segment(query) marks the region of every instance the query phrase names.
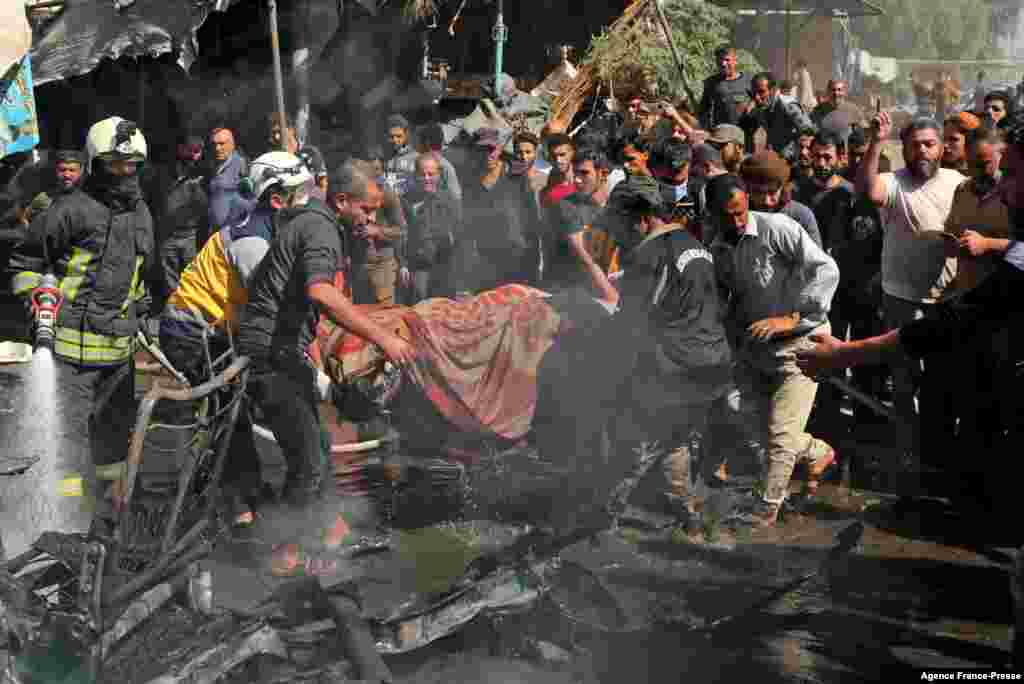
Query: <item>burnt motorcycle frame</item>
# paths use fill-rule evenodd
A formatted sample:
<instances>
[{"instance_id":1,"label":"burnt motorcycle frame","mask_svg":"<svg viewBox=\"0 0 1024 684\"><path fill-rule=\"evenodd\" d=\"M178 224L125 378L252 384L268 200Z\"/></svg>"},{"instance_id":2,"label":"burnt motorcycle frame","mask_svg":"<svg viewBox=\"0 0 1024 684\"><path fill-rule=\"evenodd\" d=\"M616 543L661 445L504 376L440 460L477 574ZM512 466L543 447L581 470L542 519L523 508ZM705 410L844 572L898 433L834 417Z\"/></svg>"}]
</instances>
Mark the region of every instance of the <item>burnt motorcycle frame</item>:
<instances>
[{"instance_id":1,"label":"burnt motorcycle frame","mask_svg":"<svg viewBox=\"0 0 1024 684\"><path fill-rule=\"evenodd\" d=\"M165 377L158 377L140 401L129 449L122 493L122 504L108 534L95 528L90 535L45 531L28 551L0 565L0 598L6 606L4 631L14 655L31 641L50 638L55 634L70 634L80 652L87 655L90 672L96 682L101 675L103 661L118 641L151 616L159 606L151 605L154 592L164 584L160 604L185 587L193 564L211 551L210 533L216 518L220 482L232 434L243 406L248 376L249 359L236 356L233 349L213 358L205 339L208 382L186 387ZM146 526L138 523L138 517L146 514L137 504L141 466L145 458L146 436L158 429L191 431L186 458L179 474L171 506L148 539L138 538ZM171 425L154 421L156 407L168 404L199 406L192 422Z\"/></svg>"}]
</instances>

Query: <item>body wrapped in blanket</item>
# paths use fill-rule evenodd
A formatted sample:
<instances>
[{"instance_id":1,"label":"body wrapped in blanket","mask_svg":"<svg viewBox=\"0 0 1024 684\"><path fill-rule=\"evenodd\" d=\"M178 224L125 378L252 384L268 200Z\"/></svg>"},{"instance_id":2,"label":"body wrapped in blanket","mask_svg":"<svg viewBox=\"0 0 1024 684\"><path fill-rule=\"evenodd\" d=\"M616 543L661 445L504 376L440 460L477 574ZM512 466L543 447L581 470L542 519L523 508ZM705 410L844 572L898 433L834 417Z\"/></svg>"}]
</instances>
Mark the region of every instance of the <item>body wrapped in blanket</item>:
<instances>
[{"instance_id":1,"label":"body wrapped in blanket","mask_svg":"<svg viewBox=\"0 0 1024 684\"><path fill-rule=\"evenodd\" d=\"M557 311L546 293L523 285L506 285L463 301L433 298L411 307L367 307L374 321L391 329L415 346L423 360L403 378L404 383L411 384L449 426L447 430L516 442L529 432L537 403L538 367L558 336L571 328L567 318ZM310 350L310 356L338 387L350 388L357 383L378 388L382 394L394 394L388 365L380 349L325 319L319 324L317 337Z\"/></svg>"}]
</instances>

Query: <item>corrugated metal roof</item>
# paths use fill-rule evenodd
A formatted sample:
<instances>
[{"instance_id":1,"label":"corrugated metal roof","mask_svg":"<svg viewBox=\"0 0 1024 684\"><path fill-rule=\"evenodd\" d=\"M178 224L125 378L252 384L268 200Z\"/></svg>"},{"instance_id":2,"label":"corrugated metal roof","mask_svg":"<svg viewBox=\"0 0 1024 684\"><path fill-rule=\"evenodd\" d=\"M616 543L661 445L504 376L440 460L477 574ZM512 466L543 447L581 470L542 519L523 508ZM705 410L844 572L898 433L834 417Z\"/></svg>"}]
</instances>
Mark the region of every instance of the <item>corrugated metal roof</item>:
<instances>
[{"instance_id":1,"label":"corrugated metal roof","mask_svg":"<svg viewBox=\"0 0 1024 684\"><path fill-rule=\"evenodd\" d=\"M105 58L156 56L180 48L179 64L187 71L197 54L196 33L212 11L229 6L238 0L137 0L129 7L117 10L113 0L66 0L63 12L43 28L32 50L33 73L36 86L89 72Z\"/></svg>"}]
</instances>

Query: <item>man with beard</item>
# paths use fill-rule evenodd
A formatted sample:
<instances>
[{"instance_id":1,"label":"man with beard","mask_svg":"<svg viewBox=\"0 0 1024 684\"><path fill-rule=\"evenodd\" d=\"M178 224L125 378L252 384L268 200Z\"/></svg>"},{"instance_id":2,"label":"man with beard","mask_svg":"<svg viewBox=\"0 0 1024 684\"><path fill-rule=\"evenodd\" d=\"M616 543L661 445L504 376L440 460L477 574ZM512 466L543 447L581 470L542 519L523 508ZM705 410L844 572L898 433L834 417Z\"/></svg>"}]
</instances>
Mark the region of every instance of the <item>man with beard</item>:
<instances>
[{"instance_id":1,"label":"man with beard","mask_svg":"<svg viewBox=\"0 0 1024 684\"><path fill-rule=\"evenodd\" d=\"M811 178L814 173L811 147L817 132L815 128L807 128L799 131L798 144L798 155L795 167L797 181Z\"/></svg>"},{"instance_id":2,"label":"man with beard","mask_svg":"<svg viewBox=\"0 0 1024 684\"><path fill-rule=\"evenodd\" d=\"M955 191L965 177L955 170L939 168L943 150L940 127L933 119L922 117L914 118L900 133L906 167L893 173L880 174L877 167L881 150L891 131L892 121L884 110L873 120L873 135L857 179L857 191L865 194L880 209L884 232L881 270L885 327L892 330L929 314L951 294L949 287L956 275L957 259L947 255L945 228L952 207ZM936 375L942 372L943 359L931 358L924 362L907 360L892 366L895 390L894 401L898 411L912 419L915 414L914 396L918 388L931 382L943 383L947 379ZM919 458L938 458L949 444L927 439L930 435L944 435L944 411L939 401L944 393L922 390L919 399L920 425L928 425L928 430L918 430L911 437L911 446Z\"/></svg>"},{"instance_id":3,"label":"man with beard","mask_svg":"<svg viewBox=\"0 0 1024 684\"><path fill-rule=\"evenodd\" d=\"M74 191L82 181L84 156L77 150L58 150L55 155L54 170L57 182L56 187L57 194L68 194Z\"/></svg>"},{"instance_id":4,"label":"man with beard","mask_svg":"<svg viewBox=\"0 0 1024 684\"><path fill-rule=\"evenodd\" d=\"M992 127L1001 126L1003 121L1009 121L1014 112L1013 102L1011 96L1005 91L1000 90L990 92L985 96L984 103L984 109L983 116L987 119L985 123L987 127Z\"/></svg>"},{"instance_id":5,"label":"man with beard","mask_svg":"<svg viewBox=\"0 0 1024 684\"><path fill-rule=\"evenodd\" d=\"M838 267L793 220L778 213L751 212L742 180L727 176L727 182L716 183L710 203L722 228L711 249L719 283L729 295L727 325L738 361L735 375L743 397L753 398L759 410L769 461L763 494L753 500L748 521L757 526L772 526L789 492L790 479L796 462L804 461L809 465L805 493L810 496L816 494L819 481L836 459L833 448L805 431L817 389L817 382L796 368L795 352L811 347L810 334L828 334L828 310L839 279Z\"/></svg>"},{"instance_id":6,"label":"man with beard","mask_svg":"<svg viewBox=\"0 0 1024 684\"><path fill-rule=\"evenodd\" d=\"M810 118L819 129L836 130L853 125L861 125L864 120L863 112L858 106L848 100L848 85L846 81L841 79L832 79L827 83L828 100L818 105L810 114Z\"/></svg>"},{"instance_id":7,"label":"man with beard","mask_svg":"<svg viewBox=\"0 0 1024 684\"><path fill-rule=\"evenodd\" d=\"M708 459L698 462L700 455L711 452L706 448L712 409L723 400L732 387L732 356L723 322L724 307L718 288L712 254L674 218L674 208L656 193L648 192L631 197L623 209L636 218L635 228L642 237L622 278L622 309L611 322L630 342L622 351L631 380L622 386L616 400L622 408L615 433L622 455L642 441L657 442L667 453L663 469L667 486L666 497L670 509L682 518L687 527L695 527L697 503L692 484L698 464L706 470Z\"/></svg>"},{"instance_id":8,"label":"man with beard","mask_svg":"<svg viewBox=\"0 0 1024 684\"><path fill-rule=\"evenodd\" d=\"M755 106L739 125L745 130L748 150L752 149L754 135L759 128L763 128L766 134L768 147L778 153L787 160L795 161L797 157L797 142L800 131L813 127L813 123L797 102L778 97L776 90L776 82L772 73L765 72L757 74L751 81L751 95Z\"/></svg>"},{"instance_id":9,"label":"man with beard","mask_svg":"<svg viewBox=\"0 0 1024 684\"><path fill-rule=\"evenodd\" d=\"M844 144L837 134L831 133L819 133L812 142L812 176L799 182L795 194L796 200L810 208L814 214L821 237L821 245L826 252L834 256L833 247L841 245L854 195L854 186L839 175L840 160L843 155Z\"/></svg>"},{"instance_id":10,"label":"man with beard","mask_svg":"<svg viewBox=\"0 0 1024 684\"><path fill-rule=\"evenodd\" d=\"M413 347L394 333L379 326L358 309L334 283L345 261L342 233L369 222L384 198L374 179L349 162L329 175L328 205L314 199L279 216L284 228L276 232L271 245L251 278L236 344L239 353L251 359L248 395L260 411L289 462L282 497L282 511L263 519L276 537L317 535L315 542L330 548L339 545L345 524L336 511L320 508L328 475L322 449L314 371L306 353L321 315L381 348L388 360L405 370L417 359ZM288 545L276 549L274 571L291 573L302 560L302 549ZM326 487L330 496L335 487Z\"/></svg>"},{"instance_id":11,"label":"man with beard","mask_svg":"<svg viewBox=\"0 0 1024 684\"><path fill-rule=\"evenodd\" d=\"M776 153L766 150L747 158L741 166L740 176L745 184L751 208L756 211L768 213L780 213L790 218L800 225L817 246L822 246L822 239L816 218L810 208L799 202L785 199L784 189L789 179L790 165Z\"/></svg>"},{"instance_id":12,"label":"man with beard","mask_svg":"<svg viewBox=\"0 0 1024 684\"><path fill-rule=\"evenodd\" d=\"M413 190L402 198L402 207L408 223L405 243L402 272L403 282L411 291L411 305L429 297L451 297L454 293L450 285L450 264L454 249L460 212L455 200L449 193L441 190L442 174L437 157L431 152L417 157L417 171Z\"/></svg>"},{"instance_id":13,"label":"man with beard","mask_svg":"<svg viewBox=\"0 0 1024 684\"><path fill-rule=\"evenodd\" d=\"M744 157L745 143L745 133L737 126L729 124L721 124L713 129L707 139L707 143L719 149L726 172L737 175Z\"/></svg>"},{"instance_id":14,"label":"man with beard","mask_svg":"<svg viewBox=\"0 0 1024 684\"><path fill-rule=\"evenodd\" d=\"M182 271L196 257L200 233L205 231L209 213L209 200L205 185L205 170L202 164L202 140L198 137L191 137L177 146L175 166L169 175L165 173L154 194L154 218L160 269L160 299L158 306L160 310L169 295L177 289Z\"/></svg>"},{"instance_id":15,"label":"man with beard","mask_svg":"<svg viewBox=\"0 0 1024 684\"><path fill-rule=\"evenodd\" d=\"M206 360L207 350L215 358L231 347L230 338L237 333L242 308L247 299L250 280L279 228L280 212L306 204L314 179L308 169L298 157L286 152L270 152L255 158L245 187L256 203L250 212L239 205L223 227L208 240L183 271L179 282L169 294L159 322L160 347L174 366L194 385L210 380ZM224 492L230 498L234 525L246 526L252 523L254 498L262 483L253 444L247 411L239 417L238 437L234 438L225 465Z\"/></svg>"},{"instance_id":16,"label":"man with beard","mask_svg":"<svg viewBox=\"0 0 1024 684\"><path fill-rule=\"evenodd\" d=\"M980 122L978 118L968 112L961 112L946 119L943 126L943 139L944 147L941 167L955 170L964 174L969 170L967 159L967 140L972 131L980 127Z\"/></svg>"},{"instance_id":17,"label":"man with beard","mask_svg":"<svg viewBox=\"0 0 1024 684\"><path fill-rule=\"evenodd\" d=\"M953 291L954 305L964 306L967 296L993 274L1015 237L1005 194L1001 164L1005 149L1005 136L1000 129L978 129L972 133L968 153L971 178L960 185L956 192L945 230L958 241L949 243L949 253L958 257L958 273L949 288ZM970 349L957 351L960 361L956 370L963 373L964 382L958 385L956 412L959 418L959 435L961 446L968 453L987 453L994 447L994 441L1002 431L999 402L999 378L1010 360L1007 336L1001 335L992 340L979 339Z\"/></svg>"},{"instance_id":18,"label":"man with beard","mask_svg":"<svg viewBox=\"0 0 1024 684\"><path fill-rule=\"evenodd\" d=\"M93 510L106 500L96 489L98 480L117 480L125 473L127 446L135 414L134 340L150 304L142 276L153 253L153 223L139 184L139 171L148 154L145 138L135 124L115 116L92 125L87 136L86 147L89 174L86 181L39 217L11 257L12 292L28 300L47 274L55 274L65 298L57 316L53 348L56 370L56 413L63 423L55 436L54 462L27 471L25 485L32 496L46 497L47 505L35 504L30 525L39 529L17 531L31 544L45 529L72 533L88 531ZM9 552L20 553L25 548L5 543ZM84 497L90 497L93 506L83 505Z\"/></svg>"},{"instance_id":19,"label":"man with beard","mask_svg":"<svg viewBox=\"0 0 1024 684\"><path fill-rule=\"evenodd\" d=\"M867 151L869 144L866 129L855 125L851 130L850 135L847 140L847 162L841 174L846 180L855 183L858 171ZM891 161L883 151L879 160L879 173L886 173L891 171Z\"/></svg>"},{"instance_id":20,"label":"man with beard","mask_svg":"<svg viewBox=\"0 0 1024 684\"><path fill-rule=\"evenodd\" d=\"M390 190L401 196L410 189L415 171L415 161L417 154L411 145L410 134L410 125L407 119L400 115L396 114L388 117L386 122L388 155L385 161L385 178Z\"/></svg>"},{"instance_id":21,"label":"man with beard","mask_svg":"<svg viewBox=\"0 0 1024 684\"><path fill-rule=\"evenodd\" d=\"M719 73L705 79L702 98L698 110L701 125L704 130L710 130L721 123L738 124L741 116L750 110L750 76L737 70L737 55L735 47L724 45L715 50L715 55L719 68Z\"/></svg>"}]
</instances>

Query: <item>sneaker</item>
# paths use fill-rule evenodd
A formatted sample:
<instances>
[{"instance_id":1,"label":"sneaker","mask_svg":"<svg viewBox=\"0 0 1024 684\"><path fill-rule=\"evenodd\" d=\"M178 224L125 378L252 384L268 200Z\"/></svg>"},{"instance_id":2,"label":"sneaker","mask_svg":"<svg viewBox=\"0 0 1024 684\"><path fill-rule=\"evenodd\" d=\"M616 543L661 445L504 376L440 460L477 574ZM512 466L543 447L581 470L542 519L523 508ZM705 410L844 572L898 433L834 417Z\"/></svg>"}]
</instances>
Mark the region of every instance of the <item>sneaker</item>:
<instances>
[{"instance_id":1,"label":"sneaker","mask_svg":"<svg viewBox=\"0 0 1024 684\"><path fill-rule=\"evenodd\" d=\"M833 468L836 464L836 453L834 449L830 448L826 454L820 458L808 464L806 480L803 490L803 494L808 497L812 497L816 495L820 483Z\"/></svg>"}]
</instances>

